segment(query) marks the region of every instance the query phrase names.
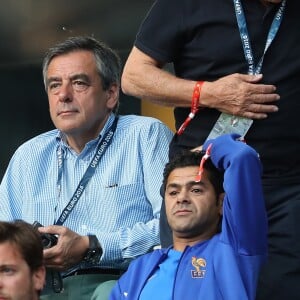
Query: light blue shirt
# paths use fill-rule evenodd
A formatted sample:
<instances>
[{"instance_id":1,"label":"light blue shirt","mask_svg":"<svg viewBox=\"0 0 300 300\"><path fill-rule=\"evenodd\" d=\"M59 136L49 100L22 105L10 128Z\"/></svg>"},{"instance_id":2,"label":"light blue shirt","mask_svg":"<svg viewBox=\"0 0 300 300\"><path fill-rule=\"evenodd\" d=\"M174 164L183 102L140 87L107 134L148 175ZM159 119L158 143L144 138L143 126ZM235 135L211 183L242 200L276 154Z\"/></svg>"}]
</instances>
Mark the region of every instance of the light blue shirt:
<instances>
[{"instance_id":1,"label":"light blue shirt","mask_svg":"<svg viewBox=\"0 0 300 300\"><path fill-rule=\"evenodd\" d=\"M175 249L171 249L168 253L168 257L159 264L156 270L152 276L148 279L140 294L139 300L153 300L153 298L161 299L165 300L172 299L173 295L173 291L174 281L178 267L179 262L182 254L182 252L174 250Z\"/></svg>"},{"instance_id":2,"label":"light blue shirt","mask_svg":"<svg viewBox=\"0 0 300 300\"><path fill-rule=\"evenodd\" d=\"M159 216L162 200L159 192L161 187L164 167L168 159L168 146L173 134L162 122L153 118L130 115L120 116L115 134L112 141L100 161L95 173L88 184L77 204L63 225L67 227L81 235L96 234L103 249L103 253L100 263L100 267L125 268L132 259L149 251L155 245L159 244ZM65 144L59 131L55 130L44 133L26 142L17 149L10 162L0 186L0 220L9 220L22 219L30 223L38 221L45 226L54 224L71 198L91 160L95 153L97 144L112 123L115 116L112 114L105 125L98 138L87 143L82 152L78 154ZM58 177L58 166L57 149L60 144L63 148L65 154L61 185L61 192L59 196L57 183Z\"/></svg>"}]
</instances>

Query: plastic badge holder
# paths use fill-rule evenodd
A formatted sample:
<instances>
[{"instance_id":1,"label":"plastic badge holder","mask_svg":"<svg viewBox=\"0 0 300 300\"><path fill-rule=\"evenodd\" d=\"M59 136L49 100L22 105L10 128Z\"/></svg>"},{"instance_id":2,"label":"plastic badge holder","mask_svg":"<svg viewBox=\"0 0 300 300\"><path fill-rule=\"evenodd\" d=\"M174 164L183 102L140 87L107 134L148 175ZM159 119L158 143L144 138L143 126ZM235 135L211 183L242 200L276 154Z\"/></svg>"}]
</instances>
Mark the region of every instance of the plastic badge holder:
<instances>
[{"instance_id":1,"label":"plastic badge holder","mask_svg":"<svg viewBox=\"0 0 300 300\"><path fill-rule=\"evenodd\" d=\"M243 140L245 138L244 137L253 123L253 120L248 118L240 117L224 113L221 113L221 114L207 138L207 140L216 138L217 137L221 135L226 134L236 133L240 135Z\"/></svg>"}]
</instances>

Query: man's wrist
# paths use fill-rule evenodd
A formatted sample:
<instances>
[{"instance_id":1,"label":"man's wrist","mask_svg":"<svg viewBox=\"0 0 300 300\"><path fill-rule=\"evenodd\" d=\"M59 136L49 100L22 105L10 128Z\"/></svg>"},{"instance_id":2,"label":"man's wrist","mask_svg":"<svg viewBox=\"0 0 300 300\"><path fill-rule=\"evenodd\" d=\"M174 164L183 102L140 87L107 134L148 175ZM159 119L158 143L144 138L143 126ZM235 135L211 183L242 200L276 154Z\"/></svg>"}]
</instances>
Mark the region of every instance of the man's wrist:
<instances>
[{"instance_id":1,"label":"man's wrist","mask_svg":"<svg viewBox=\"0 0 300 300\"><path fill-rule=\"evenodd\" d=\"M88 235L89 241L89 245L87 250L85 254L84 253L83 261L90 264L98 264L103 252L100 244L96 236L94 235Z\"/></svg>"}]
</instances>

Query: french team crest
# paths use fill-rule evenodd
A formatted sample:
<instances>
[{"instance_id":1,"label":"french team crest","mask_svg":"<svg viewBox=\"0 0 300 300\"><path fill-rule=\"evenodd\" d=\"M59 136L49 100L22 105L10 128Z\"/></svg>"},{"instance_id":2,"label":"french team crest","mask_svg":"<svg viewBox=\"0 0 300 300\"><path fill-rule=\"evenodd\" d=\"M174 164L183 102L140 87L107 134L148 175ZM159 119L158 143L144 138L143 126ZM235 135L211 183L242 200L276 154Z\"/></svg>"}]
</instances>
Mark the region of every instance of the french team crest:
<instances>
[{"instance_id":1,"label":"french team crest","mask_svg":"<svg viewBox=\"0 0 300 300\"><path fill-rule=\"evenodd\" d=\"M196 258L194 255L192 258L192 264L195 268L195 270L191 270L192 279L193 278L203 278L205 275L206 270L204 269L206 266L206 260L202 258Z\"/></svg>"}]
</instances>

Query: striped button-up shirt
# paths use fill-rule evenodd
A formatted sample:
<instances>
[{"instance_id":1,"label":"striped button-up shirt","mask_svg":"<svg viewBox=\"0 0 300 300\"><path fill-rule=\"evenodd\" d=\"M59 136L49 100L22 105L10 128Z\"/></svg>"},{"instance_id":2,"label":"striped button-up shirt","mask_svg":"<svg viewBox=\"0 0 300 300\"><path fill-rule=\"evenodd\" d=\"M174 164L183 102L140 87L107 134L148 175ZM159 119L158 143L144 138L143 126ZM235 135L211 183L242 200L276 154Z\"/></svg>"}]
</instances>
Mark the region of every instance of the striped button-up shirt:
<instances>
[{"instance_id":1,"label":"striped button-up shirt","mask_svg":"<svg viewBox=\"0 0 300 300\"><path fill-rule=\"evenodd\" d=\"M153 118L130 115L119 117L117 128L111 143L101 159L97 168L76 205L63 225L67 227L81 235L96 234L104 252L98 266L110 268L126 268L130 260L150 250L155 245L159 244L159 214L162 201L160 192L163 170L168 158L168 146L173 134L162 122ZM105 125L98 138L89 142L81 153L77 154L64 143L61 132L54 130L42 134L26 142L17 149L10 162L0 186L0 220L22 219L30 223L37 221L46 226L54 224L70 200L92 159L94 155L99 142L116 117L112 114ZM58 190L58 155L57 150L60 145L64 150L64 160L60 194Z\"/></svg>"}]
</instances>

